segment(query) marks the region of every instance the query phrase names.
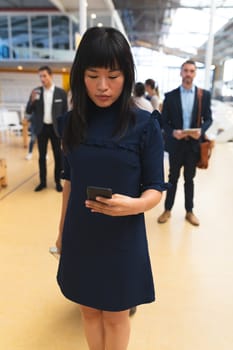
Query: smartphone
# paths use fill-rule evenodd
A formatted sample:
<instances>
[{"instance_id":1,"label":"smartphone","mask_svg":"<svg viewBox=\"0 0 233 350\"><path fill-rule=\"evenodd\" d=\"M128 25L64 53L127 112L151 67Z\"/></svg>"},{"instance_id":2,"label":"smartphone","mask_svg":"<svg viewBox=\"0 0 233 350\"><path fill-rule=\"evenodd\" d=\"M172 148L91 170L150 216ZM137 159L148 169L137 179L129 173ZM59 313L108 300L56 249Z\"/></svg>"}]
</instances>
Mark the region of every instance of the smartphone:
<instances>
[{"instance_id":1,"label":"smartphone","mask_svg":"<svg viewBox=\"0 0 233 350\"><path fill-rule=\"evenodd\" d=\"M56 246L53 246L49 248L49 252L57 259L61 258L60 257L60 254Z\"/></svg>"},{"instance_id":2,"label":"smartphone","mask_svg":"<svg viewBox=\"0 0 233 350\"><path fill-rule=\"evenodd\" d=\"M99 196L107 198L111 198L112 196L112 189L110 188L101 187L93 186L88 186L87 189L87 199L92 200L96 200L96 197Z\"/></svg>"}]
</instances>

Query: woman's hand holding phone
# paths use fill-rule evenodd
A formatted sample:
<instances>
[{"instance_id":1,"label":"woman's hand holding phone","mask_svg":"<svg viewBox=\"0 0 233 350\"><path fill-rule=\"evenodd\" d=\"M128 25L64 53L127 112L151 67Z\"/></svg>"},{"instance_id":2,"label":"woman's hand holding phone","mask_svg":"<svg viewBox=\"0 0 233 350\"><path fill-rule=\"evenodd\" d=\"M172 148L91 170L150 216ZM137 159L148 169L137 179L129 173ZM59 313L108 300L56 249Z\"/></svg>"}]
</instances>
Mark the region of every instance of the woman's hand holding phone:
<instances>
[{"instance_id":1,"label":"woman's hand holding phone","mask_svg":"<svg viewBox=\"0 0 233 350\"><path fill-rule=\"evenodd\" d=\"M134 207L135 199L137 202L138 198L134 198L127 196L119 194L114 194L111 199L98 196L97 196L95 200L86 200L85 204L87 208L92 209L90 210L94 213L101 213L106 215L115 216L123 216L136 214L134 211Z\"/></svg>"},{"instance_id":2,"label":"woman's hand holding phone","mask_svg":"<svg viewBox=\"0 0 233 350\"><path fill-rule=\"evenodd\" d=\"M154 189L148 189L142 193L140 197L133 197L121 194L113 194L111 198L107 198L106 199L107 195L103 196L94 196L95 200L86 199L85 206L90 209L94 213L99 213L111 216L121 216L136 215L144 212L154 207L159 201L161 197L161 192Z\"/></svg>"}]
</instances>

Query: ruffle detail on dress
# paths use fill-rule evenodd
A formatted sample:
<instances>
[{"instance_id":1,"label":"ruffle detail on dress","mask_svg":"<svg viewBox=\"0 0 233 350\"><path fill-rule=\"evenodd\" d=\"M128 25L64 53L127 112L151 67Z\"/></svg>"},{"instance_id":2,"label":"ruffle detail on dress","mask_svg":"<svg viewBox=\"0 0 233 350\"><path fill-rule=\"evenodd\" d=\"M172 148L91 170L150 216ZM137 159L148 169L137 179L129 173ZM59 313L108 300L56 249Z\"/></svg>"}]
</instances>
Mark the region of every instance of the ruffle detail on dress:
<instances>
[{"instance_id":1,"label":"ruffle detail on dress","mask_svg":"<svg viewBox=\"0 0 233 350\"><path fill-rule=\"evenodd\" d=\"M130 144L109 140L101 140L92 138L84 141L86 142L82 143L83 145L92 147L92 146L96 147L114 149L118 149L116 148L123 150L139 154L140 152L139 146L134 144Z\"/></svg>"}]
</instances>

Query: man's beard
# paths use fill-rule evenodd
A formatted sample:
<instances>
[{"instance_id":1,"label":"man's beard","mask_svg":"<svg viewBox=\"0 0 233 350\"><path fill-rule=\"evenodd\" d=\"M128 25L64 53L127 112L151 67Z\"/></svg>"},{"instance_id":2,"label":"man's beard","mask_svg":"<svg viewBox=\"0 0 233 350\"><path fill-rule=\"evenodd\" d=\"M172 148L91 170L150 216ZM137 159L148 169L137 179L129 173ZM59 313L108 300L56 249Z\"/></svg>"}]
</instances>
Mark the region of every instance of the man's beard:
<instances>
[{"instance_id":1,"label":"man's beard","mask_svg":"<svg viewBox=\"0 0 233 350\"><path fill-rule=\"evenodd\" d=\"M185 77L183 80L184 83L192 83L192 78L190 77Z\"/></svg>"}]
</instances>

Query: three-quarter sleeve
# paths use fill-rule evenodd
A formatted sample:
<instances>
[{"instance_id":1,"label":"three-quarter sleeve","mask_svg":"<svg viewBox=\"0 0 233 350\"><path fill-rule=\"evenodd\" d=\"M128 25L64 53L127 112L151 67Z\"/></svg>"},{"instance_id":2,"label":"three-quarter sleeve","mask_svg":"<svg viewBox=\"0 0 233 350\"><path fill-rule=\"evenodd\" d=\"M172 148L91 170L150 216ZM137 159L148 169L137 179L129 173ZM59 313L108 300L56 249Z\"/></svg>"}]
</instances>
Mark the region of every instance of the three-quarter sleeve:
<instances>
[{"instance_id":1,"label":"three-quarter sleeve","mask_svg":"<svg viewBox=\"0 0 233 350\"><path fill-rule=\"evenodd\" d=\"M158 121L152 116L151 116L144 130L142 139L141 150L142 181L142 191L149 189L154 189L160 191L167 190L168 184L164 182L164 151L163 140L161 130Z\"/></svg>"}]
</instances>

